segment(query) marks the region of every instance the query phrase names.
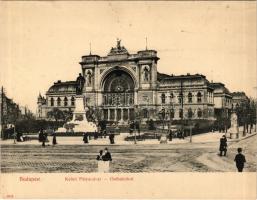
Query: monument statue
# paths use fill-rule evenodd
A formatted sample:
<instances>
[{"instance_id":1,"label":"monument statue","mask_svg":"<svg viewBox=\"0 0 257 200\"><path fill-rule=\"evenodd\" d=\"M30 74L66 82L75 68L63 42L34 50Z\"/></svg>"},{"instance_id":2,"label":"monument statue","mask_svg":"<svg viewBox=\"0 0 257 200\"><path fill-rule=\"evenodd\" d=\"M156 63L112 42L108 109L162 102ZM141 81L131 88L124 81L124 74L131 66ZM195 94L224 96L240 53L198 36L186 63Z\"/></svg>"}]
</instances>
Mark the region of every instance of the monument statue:
<instances>
[{"instance_id":1,"label":"monument statue","mask_svg":"<svg viewBox=\"0 0 257 200\"><path fill-rule=\"evenodd\" d=\"M63 132L84 133L94 133L97 131L97 127L95 123L91 122L88 122L86 114L87 108L86 106L85 108L85 96L83 95L82 94L85 81L85 79L82 75L80 72L79 75L77 79L76 80L77 85L76 86L76 93L75 108L73 112L73 116L72 120L66 123L63 128L59 128L56 132L56 133Z\"/></svg>"},{"instance_id":2,"label":"monument statue","mask_svg":"<svg viewBox=\"0 0 257 200\"><path fill-rule=\"evenodd\" d=\"M118 39L117 37L117 49L119 49L120 51L121 47L121 39Z\"/></svg>"},{"instance_id":3,"label":"monument statue","mask_svg":"<svg viewBox=\"0 0 257 200\"><path fill-rule=\"evenodd\" d=\"M79 75L76 80L77 85L76 88L76 93L77 95L81 95L82 93L85 81L85 79L80 72Z\"/></svg>"},{"instance_id":4,"label":"monument statue","mask_svg":"<svg viewBox=\"0 0 257 200\"><path fill-rule=\"evenodd\" d=\"M145 66L144 71L144 81L148 81L147 82L149 81L149 72L147 68Z\"/></svg>"},{"instance_id":5,"label":"monument statue","mask_svg":"<svg viewBox=\"0 0 257 200\"><path fill-rule=\"evenodd\" d=\"M92 75L90 71L88 71L86 78L86 86L91 86L92 80Z\"/></svg>"},{"instance_id":6,"label":"monument statue","mask_svg":"<svg viewBox=\"0 0 257 200\"><path fill-rule=\"evenodd\" d=\"M230 133L230 137L231 139L236 138L238 138L239 134L238 136L239 133L238 130L238 121L237 116L235 112L234 111L231 115L230 122L231 120L231 126L229 130L227 131Z\"/></svg>"}]
</instances>

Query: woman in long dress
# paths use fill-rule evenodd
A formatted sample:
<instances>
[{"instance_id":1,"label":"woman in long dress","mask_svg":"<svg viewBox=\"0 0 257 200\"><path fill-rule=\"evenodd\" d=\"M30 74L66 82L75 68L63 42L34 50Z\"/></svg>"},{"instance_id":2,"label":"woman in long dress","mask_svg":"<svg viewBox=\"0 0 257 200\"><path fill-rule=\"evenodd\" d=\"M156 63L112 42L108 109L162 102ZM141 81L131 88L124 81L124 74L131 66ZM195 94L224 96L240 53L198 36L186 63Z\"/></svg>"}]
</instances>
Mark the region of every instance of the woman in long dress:
<instances>
[{"instance_id":1,"label":"woman in long dress","mask_svg":"<svg viewBox=\"0 0 257 200\"><path fill-rule=\"evenodd\" d=\"M56 133L53 133L53 141L52 142L53 146L57 144L56 135Z\"/></svg>"},{"instance_id":2,"label":"woman in long dress","mask_svg":"<svg viewBox=\"0 0 257 200\"><path fill-rule=\"evenodd\" d=\"M107 148L105 148L103 158L103 168L105 169L103 169L105 173L108 173L109 171L110 165L110 161L112 161L112 157L110 152L109 152Z\"/></svg>"},{"instance_id":3,"label":"woman in long dress","mask_svg":"<svg viewBox=\"0 0 257 200\"><path fill-rule=\"evenodd\" d=\"M98 162L98 172L104 172L104 167L103 154L103 150L101 150L100 149L99 154L96 159Z\"/></svg>"}]
</instances>

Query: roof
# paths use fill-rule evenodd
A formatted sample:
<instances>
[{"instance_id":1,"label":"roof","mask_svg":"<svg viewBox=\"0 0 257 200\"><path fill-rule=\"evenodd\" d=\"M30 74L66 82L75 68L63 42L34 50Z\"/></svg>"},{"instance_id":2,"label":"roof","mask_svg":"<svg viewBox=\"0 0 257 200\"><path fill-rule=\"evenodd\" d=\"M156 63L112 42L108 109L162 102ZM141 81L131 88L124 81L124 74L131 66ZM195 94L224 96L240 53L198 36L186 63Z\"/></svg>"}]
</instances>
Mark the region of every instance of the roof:
<instances>
[{"instance_id":1,"label":"roof","mask_svg":"<svg viewBox=\"0 0 257 200\"><path fill-rule=\"evenodd\" d=\"M214 93L223 93L231 95L230 91L224 86L226 85L220 82L216 82L214 83L210 83L210 85L213 89L214 87Z\"/></svg>"},{"instance_id":2,"label":"roof","mask_svg":"<svg viewBox=\"0 0 257 200\"><path fill-rule=\"evenodd\" d=\"M230 94L233 96L246 96L245 92L234 92Z\"/></svg>"},{"instance_id":3,"label":"roof","mask_svg":"<svg viewBox=\"0 0 257 200\"><path fill-rule=\"evenodd\" d=\"M64 82L58 81L54 83L55 84L51 86L47 92L47 94L58 93L76 93L76 85L77 85L76 81L68 81Z\"/></svg>"},{"instance_id":4,"label":"roof","mask_svg":"<svg viewBox=\"0 0 257 200\"><path fill-rule=\"evenodd\" d=\"M170 75L162 73L157 72L157 80L172 80L185 79L200 78L207 78L204 75L200 74L189 74L189 73L185 75L178 75L178 76L171 74L173 75Z\"/></svg>"}]
</instances>

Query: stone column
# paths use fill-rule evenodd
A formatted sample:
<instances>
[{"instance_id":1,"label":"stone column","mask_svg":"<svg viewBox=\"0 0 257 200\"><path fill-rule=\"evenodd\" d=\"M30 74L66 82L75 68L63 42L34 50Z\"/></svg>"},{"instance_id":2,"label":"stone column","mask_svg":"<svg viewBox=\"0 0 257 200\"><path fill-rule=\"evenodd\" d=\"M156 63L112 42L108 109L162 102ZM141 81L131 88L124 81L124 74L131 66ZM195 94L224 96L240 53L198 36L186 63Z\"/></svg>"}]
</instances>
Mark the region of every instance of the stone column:
<instances>
[{"instance_id":1,"label":"stone column","mask_svg":"<svg viewBox=\"0 0 257 200\"><path fill-rule=\"evenodd\" d=\"M117 121L117 109L115 109L115 113L114 120Z\"/></svg>"},{"instance_id":2,"label":"stone column","mask_svg":"<svg viewBox=\"0 0 257 200\"><path fill-rule=\"evenodd\" d=\"M110 109L107 109L108 120L107 118L108 122L110 119Z\"/></svg>"},{"instance_id":3,"label":"stone column","mask_svg":"<svg viewBox=\"0 0 257 200\"><path fill-rule=\"evenodd\" d=\"M122 122L124 118L123 117L123 109L121 109L121 120Z\"/></svg>"}]
</instances>

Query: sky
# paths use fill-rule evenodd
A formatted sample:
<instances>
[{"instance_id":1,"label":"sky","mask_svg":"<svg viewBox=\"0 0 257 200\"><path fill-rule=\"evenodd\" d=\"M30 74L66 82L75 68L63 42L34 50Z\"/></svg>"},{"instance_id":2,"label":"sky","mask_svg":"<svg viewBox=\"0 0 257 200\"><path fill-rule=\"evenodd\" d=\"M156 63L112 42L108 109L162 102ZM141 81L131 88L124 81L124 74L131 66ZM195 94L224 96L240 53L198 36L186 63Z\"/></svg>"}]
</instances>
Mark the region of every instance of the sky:
<instances>
[{"instance_id":1,"label":"sky","mask_svg":"<svg viewBox=\"0 0 257 200\"><path fill-rule=\"evenodd\" d=\"M179 75L189 73L193 74L198 73L205 75L209 81L223 82L230 91L245 91L248 96L256 97L256 6L255 2L230 1L226 2L218 1L211 2L203 1L188 1L178 2L170 1L146 2L138 1L128 2L124 1L118 2L86 1L48 1L44 2L36 1L23 1L13 2L1 2L0 10L0 85L4 86L7 95L22 106L27 106L35 113L37 106L37 97L39 93L44 94L53 83L58 80L66 81L75 80L81 70L80 64L81 56L89 54L90 42L92 53L102 56L106 56L112 47L116 46L116 39L121 38L121 44L125 46L130 53L145 49L146 44L145 40L146 36L148 49L157 50L159 59L158 66L158 72Z\"/></svg>"}]
</instances>

